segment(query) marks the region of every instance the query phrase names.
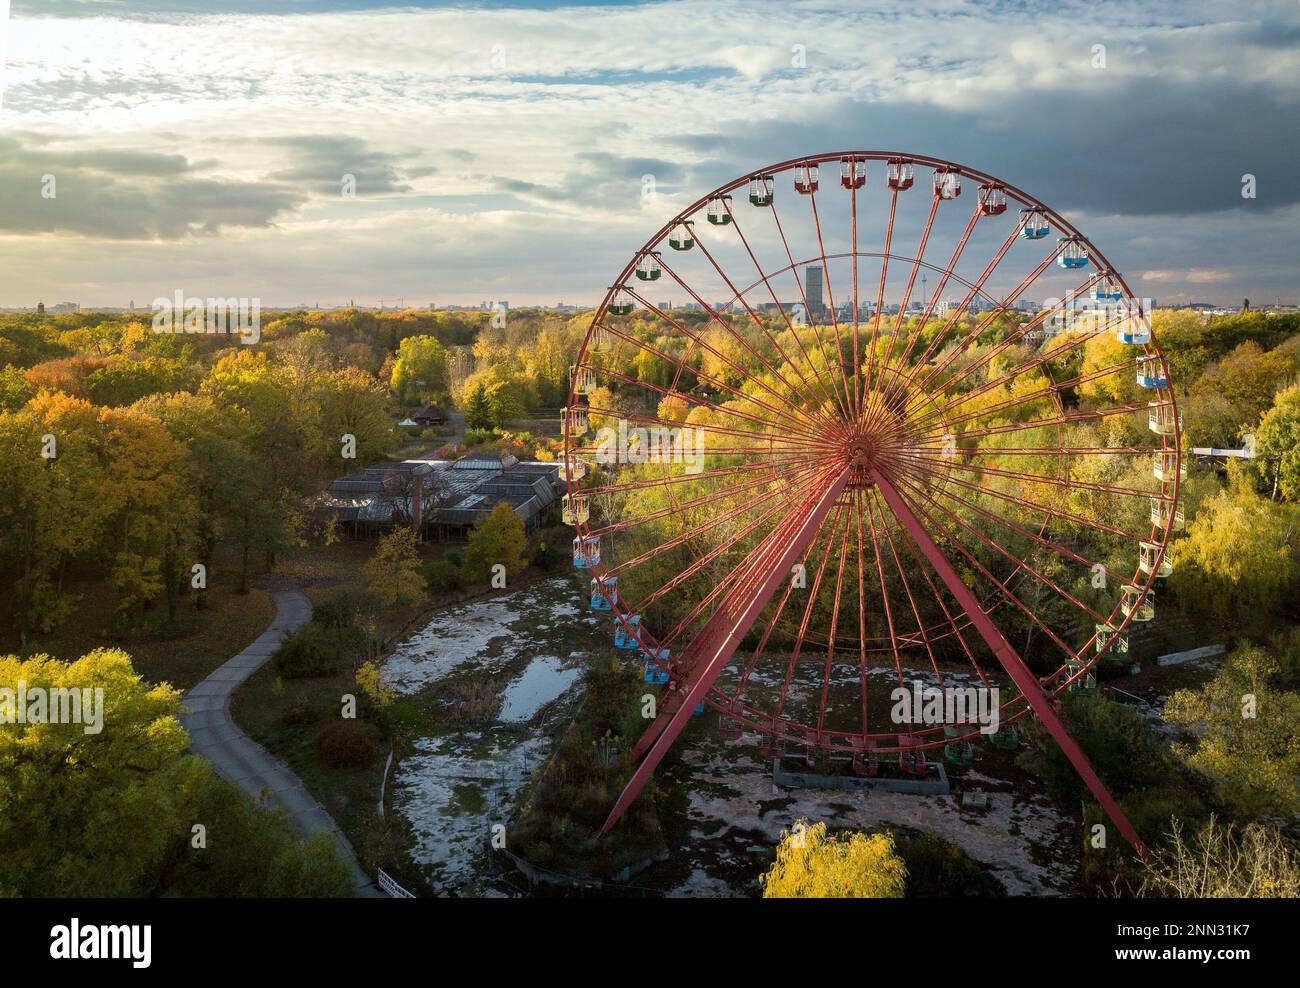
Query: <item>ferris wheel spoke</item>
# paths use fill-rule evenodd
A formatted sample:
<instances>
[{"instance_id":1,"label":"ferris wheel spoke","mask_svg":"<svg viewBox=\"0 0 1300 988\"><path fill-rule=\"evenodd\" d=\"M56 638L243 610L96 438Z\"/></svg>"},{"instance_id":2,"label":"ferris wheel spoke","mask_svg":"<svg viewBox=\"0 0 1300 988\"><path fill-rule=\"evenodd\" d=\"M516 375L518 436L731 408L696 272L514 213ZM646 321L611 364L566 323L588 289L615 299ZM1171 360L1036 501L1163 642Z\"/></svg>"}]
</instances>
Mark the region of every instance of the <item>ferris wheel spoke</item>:
<instances>
[{"instance_id":1,"label":"ferris wheel spoke","mask_svg":"<svg viewBox=\"0 0 1300 988\"><path fill-rule=\"evenodd\" d=\"M851 269L852 289L851 302L852 306L854 377L853 395L855 403L854 411L857 418L861 420L862 414L861 363L859 321L860 306L858 260L858 226L857 187L854 183L850 188L851 237ZM856 169L856 162L851 166Z\"/></svg>"},{"instance_id":2,"label":"ferris wheel spoke","mask_svg":"<svg viewBox=\"0 0 1300 988\"><path fill-rule=\"evenodd\" d=\"M811 401L815 397L812 392L812 385L799 367L793 361L746 300L748 293L739 291L731 278L727 276L712 254L707 250L702 241L697 241L701 250L732 293L732 297L744 307L751 320L765 335L785 364L791 367L805 386L804 396ZM762 283L766 286L777 310L781 313L793 334L794 330L793 322L780 304L771 286L769 277L759 264L729 205L724 203L728 213L732 218L732 224L748 254ZM813 364L796 333L795 338L810 368L816 373L817 368ZM824 391L821 400L831 397ZM819 400L815 406L821 406Z\"/></svg>"},{"instance_id":3,"label":"ferris wheel spoke","mask_svg":"<svg viewBox=\"0 0 1300 988\"><path fill-rule=\"evenodd\" d=\"M676 386L666 387L621 373L610 368L591 365L579 365L589 368L596 374L619 381L663 397L675 397L692 406L709 408L722 414L740 417L759 425L770 427L779 424L796 434L813 436L821 434L812 430L808 424L791 416L788 411L783 411L722 382L695 371L697 379L726 390L737 396L738 400L751 403L774 414L776 420L771 420L734 408L727 408L703 397L682 393ZM680 369L689 366L678 358L670 358L665 355L665 359ZM654 348L647 348L644 352L657 353Z\"/></svg>"},{"instance_id":4,"label":"ferris wheel spoke","mask_svg":"<svg viewBox=\"0 0 1300 988\"><path fill-rule=\"evenodd\" d=\"M891 188L889 210L882 254L880 276L875 306L868 360L868 370L867 381L863 383L864 390L875 387L875 371L879 333L883 312L885 290L890 257L898 196L898 188Z\"/></svg>"},{"instance_id":5,"label":"ferris wheel spoke","mask_svg":"<svg viewBox=\"0 0 1300 988\"><path fill-rule=\"evenodd\" d=\"M738 429L707 423L697 423L687 426L675 420L589 405L588 413L633 424L666 426L673 429L686 428L702 433L731 437L750 438L766 444L780 443L783 450L831 452L835 447L828 442L806 438L790 439L775 433ZM731 414L726 410L718 410L724 414Z\"/></svg>"},{"instance_id":6,"label":"ferris wheel spoke","mask_svg":"<svg viewBox=\"0 0 1300 988\"><path fill-rule=\"evenodd\" d=\"M1037 331L1047 320L1073 303L1086 291L1098 282L1102 276L1098 275L1086 281L1083 285L1067 294L1060 302L1042 311L1032 319L1022 325L969 364L959 373L945 380L932 389L942 393L988 364L1004 351L1027 337L1029 333ZM1070 334L1062 345L1052 353L1051 359L1082 345L1095 336L1103 334L1113 323L1111 319L1099 329L1085 334ZM934 375L927 375L921 386L929 387ZM941 372L941 368L936 367L934 372Z\"/></svg>"},{"instance_id":7,"label":"ferris wheel spoke","mask_svg":"<svg viewBox=\"0 0 1300 988\"><path fill-rule=\"evenodd\" d=\"M944 424L950 428L963 423L993 416L1002 411L1027 404L1040 398L1049 398L1071 388L1109 377L1126 370L1138 367L1141 363L1136 359L1130 359L1060 382L1054 382L1037 390L1016 395L988 406L982 407L951 418L944 418ZM970 392L957 396L943 407L943 411L966 404L1001 385L991 382ZM928 418L919 419L919 424L926 425L938 418L941 413L931 413Z\"/></svg>"},{"instance_id":8,"label":"ferris wheel spoke","mask_svg":"<svg viewBox=\"0 0 1300 988\"><path fill-rule=\"evenodd\" d=\"M954 484L977 493L993 497L1034 511L1088 528L1127 539L1136 540L1141 537L1107 524L1082 517L1063 510L1055 505L1045 505L992 488L970 483L947 475L944 479L946 483Z\"/></svg>"},{"instance_id":9,"label":"ferris wheel spoke","mask_svg":"<svg viewBox=\"0 0 1300 988\"><path fill-rule=\"evenodd\" d=\"M1155 495L1152 491L1043 475L1005 470L993 467L985 467L953 460L945 460L911 454L912 459L925 465L924 470L937 476L942 476L945 469L950 468L959 469L982 476L993 476L1023 481L1035 484L1046 484L1064 489L1085 490L1101 493L1142 498L1149 498ZM1069 447L1060 449L1061 454L1070 452ZM1004 452L998 449L989 452Z\"/></svg>"},{"instance_id":10,"label":"ferris wheel spoke","mask_svg":"<svg viewBox=\"0 0 1300 988\"><path fill-rule=\"evenodd\" d=\"M1017 238L1017 230L1013 229L983 270L974 283L967 283L967 292L956 309L949 316L929 345L917 360L917 366L926 366L928 362L939 350L950 331L957 325L961 318L967 311L971 302L981 291L987 280L1002 261ZM892 392L886 397L892 397Z\"/></svg>"},{"instance_id":11,"label":"ferris wheel spoke","mask_svg":"<svg viewBox=\"0 0 1300 988\"><path fill-rule=\"evenodd\" d=\"M663 268L692 298L707 314L711 322L715 323L734 338L741 347L762 367L793 394L800 395L816 409L817 413L813 414L811 409L804 412L805 417L811 415L812 421L825 424L826 420L822 417L819 406L814 402L812 397L797 388L776 368L757 349L711 306L670 268L661 262ZM745 373L749 379L762 383L761 379ZM779 397L779 393L767 385L763 385ZM701 250L705 251L702 242L696 241Z\"/></svg>"},{"instance_id":12,"label":"ferris wheel spoke","mask_svg":"<svg viewBox=\"0 0 1300 988\"><path fill-rule=\"evenodd\" d=\"M923 646L941 688L944 686L944 676L939 666L926 630L926 623L922 618L891 533L887 527L882 526L889 551L892 558L911 611L917 627L917 637ZM873 495L878 496L878 492L872 491ZM884 517L883 508L880 515Z\"/></svg>"},{"instance_id":13,"label":"ferris wheel spoke","mask_svg":"<svg viewBox=\"0 0 1300 988\"><path fill-rule=\"evenodd\" d=\"M937 213L940 198L937 193L932 197L928 215L910 271L907 283L899 305L899 310L889 335L888 351L879 370L879 375L872 387L872 394L878 393L894 358L897 341L906 317L906 312L915 283L916 278L922 265L924 255Z\"/></svg>"},{"instance_id":14,"label":"ferris wheel spoke","mask_svg":"<svg viewBox=\"0 0 1300 988\"><path fill-rule=\"evenodd\" d=\"M673 643L683 634L724 594L732 594L739 585L757 573L763 572L763 564L766 557L775 551L779 551L780 538L787 529L792 530L800 524L801 519L797 510L791 510L760 541L757 549L748 555L717 583L715 587L690 611L675 625L663 641L665 645ZM824 482L824 472L791 493L795 496L815 494L818 483ZM756 527L761 527L764 519L760 519ZM774 513L781 509L778 505Z\"/></svg>"},{"instance_id":15,"label":"ferris wheel spoke","mask_svg":"<svg viewBox=\"0 0 1300 988\"><path fill-rule=\"evenodd\" d=\"M879 583L880 594L892 653L895 661L898 686L902 689L906 689L902 665L902 658L898 645L899 639L892 611L879 540L876 512L870 499L864 499L867 512L869 530ZM909 735L913 733L913 725L909 722L906 729Z\"/></svg>"},{"instance_id":16,"label":"ferris wheel spoke","mask_svg":"<svg viewBox=\"0 0 1300 988\"><path fill-rule=\"evenodd\" d=\"M948 606L931 576L923 555L912 539L904 539L909 554L917 564L917 569L929 588L945 618L945 622L952 630L975 673L986 689L990 684L984 671L976 660L973 652L963 633L963 628L970 628L970 620L967 616L965 623L961 623Z\"/></svg>"},{"instance_id":17,"label":"ferris wheel spoke","mask_svg":"<svg viewBox=\"0 0 1300 988\"><path fill-rule=\"evenodd\" d=\"M1101 409L1077 410L1047 418L969 430L965 430L959 434L959 438L981 438L996 435L1001 435L1058 425L1074 425L1098 421L1116 415L1148 410L1151 403L1144 404L1116 405ZM916 441L919 445L943 440L943 434L936 434L919 437Z\"/></svg>"},{"instance_id":18,"label":"ferris wheel spoke","mask_svg":"<svg viewBox=\"0 0 1300 988\"><path fill-rule=\"evenodd\" d=\"M807 470L806 460L798 459L779 469L765 470L755 479L709 491L707 494L685 501L677 501L664 508L654 510L623 521L616 522L600 527L588 528L586 534L603 536L626 531L640 525L667 517L679 516L690 509L712 505L740 493L767 487L777 480L782 480L792 475L797 475ZM622 494L627 488L619 487L614 490ZM739 479L744 480L744 474Z\"/></svg>"},{"instance_id":19,"label":"ferris wheel spoke","mask_svg":"<svg viewBox=\"0 0 1300 988\"><path fill-rule=\"evenodd\" d=\"M978 603L973 594L935 544L926 534L918 519L891 484L876 474L877 485L889 506L912 536L942 580L971 617L980 633L1047 729L1126 839L1146 858L1146 850L1135 830L1096 773L1082 749L1069 734L1037 680Z\"/></svg>"},{"instance_id":20,"label":"ferris wheel spoke","mask_svg":"<svg viewBox=\"0 0 1300 988\"><path fill-rule=\"evenodd\" d=\"M918 320L915 330L909 335L907 345L896 363L891 357L889 376L878 390L880 399L878 413L886 407L896 388L902 367L906 366L915 346L916 341L923 336L925 328L933 312L936 302L946 287L959 260L982 213L980 208L977 204L933 292L926 301L924 309ZM938 196L934 198L937 205Z\"/></svg>"},{"instance_id":21,"label":"ferris wheel spoke","mask_svg":"<svg viewBox=\"0 0 1300 988\"><path fill-rule=\"evenodd\" d=\"M844 393L848 399L846 413L851 420L856 418L855 402L850 394L849 383L843 367L844 349L831 280L817 202L815 186L808 194L811 212L815 228L824 282L835 341L835 371L832 378L844 381Z\"/></svg>"},{"instance_id":22,"label":"ferris wheel spoke","mask_svg":"<svg viewBox=\"0 0 1300 988\"><path fill-rule=\"evenodd\" d=\"M1054 360L1085 345L1089 340L1105 334L1110 322L1091 333L1074 335L1058 348L1043 352L968 391L955 394L944 404L918 417L913 424L920 425L943 416L951 409L997 389L1023 375L1035 371L1041 371ZM1012 404L1020 404L1051 393L1059 393L1064 390L1107 377L1125 370L1141 366L1146 357L1140 356L1067 380L1053 383L1041 393L1017 395L1000 404L980 409L978 414L989 414ZM944 383L943 392L959 379L967 377L968 373Z\"/></svg>"},{"instance_id":23,"label":"ferris wheel spoke","mask_svg":"<svg viewBox=\"0 0 1300 988\"><path fill-rule=\"evenodd\" d=\"M803 284L798 275L798 266L795 261L779 217L776 200L769 207L788 262L786 270L790 272L802 303L804 315L813 331L814 336L823 359L827 359L826 349L829 343L817 325ZM847 388L842 373L838 372L839 356L831 363L838 371L829 374L840 410L846 421L851 420L850 405Z\"/></svg>"},{"instance_id":24,"label":"ferris wheel spoke","mask_svg":"<svg viewBox=\"0 0 1300 988\"><path fill-rule=\"evenodd\" d=\"M990 511L967 499L948 491L943 491L933 495L932 499L940 497L946 498L972 510L996 524L1011 530L1050 550L1062 558L1078 563L1094 573L1100 572L1105 574L1107 578L1123 583L1129 582L1130 577L1122 576L1099 562L1094 562L1081 554L1013 522L1010 518ZM1047 513L1058 514L1044 506L1040 509ZM1095 525L1089 523L1088 527L1095 529Z\"/></svg>"},{"instance_id":25,"label":"ferris wheel spoke","mask_svg":"<svg viewBox=\"0 0 1300 988\"><path fill-rule=\"evenodd\" d=\"M820 590L831 555L831 543L829 539L819 563L812 583L799 627L791 652L773 714L773 721L781 719L796 667L802 652L806 635L813 616ZM843 506L837 503L830 529L831 534L837 529Z\"/></svg>"},{"instance_id":26,"label":"ferris wheel spoke","mask_svg":"<svg viewBox=\"0 0 1300 988\"><path fill-rule=\"evenodd\" d=\"M935 374L941 372L965 352L996 319L1009 313L1010 307L1042 274L1052 263L1061 249L1060 248L1050 254L1009 294L980 320L972 328L944 358L936 364L918 384L919 389L925 390L929 388Z\"/></svg>"},{"instance_id":27,"label":"ferris wheel spoke","mask_svg":"<svg viewBox=\"0 0 1300 988\"><path fill-rule=\"evenodd\" d=\"M771 497L766 493L762 493L739 506L714 517L709 521L648 550L633 558L619 564L606 572L610 576L618 576L674 549L695 538L724 525L742 515L750 508L762 503L770 503ZM769 509L734 535L714 552L723 551L787 506L779 501L776 506ZM644 601L636 610L644 609L650 601Z\"/></svg>"},{"instance_id":28,"label":"ferris wheel spoke","mask_svg":"<svg viewBox=\"0 0 1300 988\"><path fill-rule=\"evenodd\" d=\"M818 421L796 403L791 403L788 395L783 395L759 377L754 377L744 368L691 332L681 323L629 290L629 294L667 322L692 341L732 368L746 380L752 380L784 405L785 413L777 412L786 421L800 420L803 424L796 424L797 429L816 425ZM774 408L724 382L715 379L687 365L680 359L626 334L611 330L613 334L629 341L645 352L650 353L692 374L698 379L727 391L742 399L752 401L776 412Z\"/></svg>"},{"instance_id":29,"label":"ferris wheel spoke","mask_svg":"<svg viewBox=\"0 0 1300 988\"><path fill-rule=\"evenodd\" d=\"M843 528L840 535L840 546L832 613L817 716L816 737L820 742L825 728L825 718L836 650L836 643L843 590L848 546L850 539L850 513L842 506L840 512Z\"/></svg>"},{"instance_id":30,"label":"ferris wheel spoke","mask_svg":"<svg viewBox=\"0 0 1300 988\"><path fill-rule=\"evenodd\" d=\"M783 575L814 537L846 485L850 470L845 466L833 475L824 489L800 506L801 523L781 551L770 558L757 584L752 581L745 587L747 599L719 609L714 615L720 622L697 639L706 643L696 655L685 678L633 749L641 760L602 827L601 833L607 833L632 803L684 727L695 705L704 698L741 640L772 596Z\"/></svg>"},{"instance_id":31,"label":"ferris wheel spoke","mask_svg":"<svg viewBox=\"0 0 1300 988\"><path fill-rule=\"evenodd\" d=\"M794 322L781 304L771 283L771 276L764 271L732 211L729 204L724 203L728 213L733 217L733 225L760 279L761 283L765 286L775 308L782 316L790 332L808 367L817 378L822 392L822 401L834 401L838 396L827 383L825 374L812 359L798 333ZM773 338L773 344L781 355L784 361L794 367L806 386L811 388L811 383ZM733 299L743 300L750 290L740 291L727 279L728 288L733 292ZM711 255L707 255L714 266L719 267Z\"/></svg>"},{"instance_id":32,"label":"ferris wheel spoke","mask_svg":"<svg viewBox=\"0 0 1300 988\"><path fill-rule=\"evenodd\" d=\"M859 669L861 712L861 729L864 740L870 733L869 714L869 680L866 650L867 635L866 616L866 584L864 550L864 538L862 522L862 492L855 491L853 500L855 513L859 619Z\"/></svg>"},{"instance_id":33,"label":"ferris wheel spoke","mask_svg":"<svg viewBox=\"0 0 1300 988\"><path fill-rule=\"evenodd\" d=\"M1013 564L1017 571L1023 570L1077 609L1082 610L1096 621L1105 621L1103 617L1064 588L1036 569L1026 561L997 543L986 534L957 515L950 513L952 520L981 543L993 550ZM919 495L925 492L923 487L905 479L899 479L901 483ZM955 495L945 494L950 500L957 500ZM1074 651L1063 645L1069 654L1074 655Z\"/></svg>"}]
</instances>

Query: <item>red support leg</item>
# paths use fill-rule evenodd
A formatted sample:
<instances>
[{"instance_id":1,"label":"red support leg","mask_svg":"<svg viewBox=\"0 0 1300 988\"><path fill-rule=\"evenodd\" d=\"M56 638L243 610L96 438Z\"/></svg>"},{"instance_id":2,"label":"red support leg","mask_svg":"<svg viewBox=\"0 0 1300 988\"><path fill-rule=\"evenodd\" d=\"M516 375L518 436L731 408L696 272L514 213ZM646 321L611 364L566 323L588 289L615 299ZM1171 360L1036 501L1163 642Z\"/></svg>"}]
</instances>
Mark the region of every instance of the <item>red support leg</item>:
<instances>
[{"instance_id":1,"label":"red support leg","mask_svg":"<svg viewBox=\"0 0 1300 988\"><path fill-rule=\"evenodd\" d=\"M1007 673L1019 688L1031 707L1120 832L1132 845L1143 860L1149 859L1148 851L1122 810L1101 781L1081 748L1068 732L1036 678L981 607L974 593L968 588L890 481L873 469L872 476L882 496L950 591L970 617L973 625L989 646Z\"/></svg>"},{"instance_id":2,"label":"red support leg","mask_svg":"<svg viewBox=\"0 0 1300 988\"><path fill-rule=\"evenodd\" d=\"M829 478L828 484L794 514L803 519L778 553L758 554L763 561L761 569L737 585L694 639L703 646L671 702L666 701L638 744L637 751L645 754L603 825L601 833L608 833L634 801L687 723L694 709L707 693L732 657L737 647L784 579L789 578L792 567L812 541L849 480L850 468L846 466Z\"/></svg>"}]
</instances>

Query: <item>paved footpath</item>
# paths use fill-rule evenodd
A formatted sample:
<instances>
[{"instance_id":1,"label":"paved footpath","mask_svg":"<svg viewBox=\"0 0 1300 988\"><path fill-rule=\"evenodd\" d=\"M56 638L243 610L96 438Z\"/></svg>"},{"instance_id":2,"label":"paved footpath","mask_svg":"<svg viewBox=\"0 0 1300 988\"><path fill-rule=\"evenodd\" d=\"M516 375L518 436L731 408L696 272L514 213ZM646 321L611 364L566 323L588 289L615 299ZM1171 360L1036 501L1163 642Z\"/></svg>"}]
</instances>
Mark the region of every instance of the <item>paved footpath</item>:
<instances>
[{"instance_id":1,"label":"paved footpath","mask_svg":"<svg viewBox=\"0 0 1300 988\"><path fill-rule=\"evenodd\" d=\"M272 594L278 611L273 622L251 645L225 663L183 696L188 711L180 720L189 734L191 751L208 759L221 777L237 783L256 798L268 790L274 802L283 807L305 834L323 829L331 833L354 874L358 897L383 897L359 865L350 843L332 818L285 765L242 732L232 721L229 709L231 692L264 664L288 633L311 619L311 604L300 590L279 590Z\"/></svg>"}]
</instances>

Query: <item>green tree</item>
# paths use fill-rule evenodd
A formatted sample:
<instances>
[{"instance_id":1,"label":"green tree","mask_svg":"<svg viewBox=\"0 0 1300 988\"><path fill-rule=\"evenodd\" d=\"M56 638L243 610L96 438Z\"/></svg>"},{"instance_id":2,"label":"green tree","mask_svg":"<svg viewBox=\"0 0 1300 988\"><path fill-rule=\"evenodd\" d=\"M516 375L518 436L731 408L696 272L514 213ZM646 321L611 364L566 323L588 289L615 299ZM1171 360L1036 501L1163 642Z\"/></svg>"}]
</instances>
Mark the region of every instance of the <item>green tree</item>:
<instances>
[{"instance_id":1,"label":"green tree","mask_svg":"<svg viewBox=\"0 0 1300 988\"><path fill-rule=\"evenodd\" d=\"M1294 385L1279 393L1273 406L1265 415L1256 433L1257 462L1265 471L1265 478L1275 497L1278 492L1289 501L1300 501L1300 385Z\"/></svg>"},{"instance_id":2,"label":"green tree","mask_svg":"<svg viewBox=\"0 0 1300 988\"><path fill-rule=\"evenodd\" d=\"M393 392L405 401L422 400L445 393L448 386L448 371L447 352L441 343L433 336L420 335L403 338L397 348L397 356L392 368L390 383Z\"/></svg>"},{"instance_id":3,"label":"green tree","mask_svg":"<svg viewBox=\"0 0 1300 988\"><path fill-rule=\"evenodd\" d=\"M772 868L760 878L764 898L901 898L905 892L907 876L906 866L896 852L892 835L887 833L867 836L861 833L828 835L825 822L819 822L809 827L801 820L792 832L783 833Z\"/></svg>"},{"instance_id":4,"label":"green tree","mask_svg":"<svg viewBox=\"0 0 1300 988\"><path fill-rule=\"evenodd\" d=\"M485 583L491 579L493 565L504 565L507 576L510 580L524 572L527 566L527 538L523 521L508 503L500 502L471 532L463 563L467 583Z\"/></svg>"}]
</instances>

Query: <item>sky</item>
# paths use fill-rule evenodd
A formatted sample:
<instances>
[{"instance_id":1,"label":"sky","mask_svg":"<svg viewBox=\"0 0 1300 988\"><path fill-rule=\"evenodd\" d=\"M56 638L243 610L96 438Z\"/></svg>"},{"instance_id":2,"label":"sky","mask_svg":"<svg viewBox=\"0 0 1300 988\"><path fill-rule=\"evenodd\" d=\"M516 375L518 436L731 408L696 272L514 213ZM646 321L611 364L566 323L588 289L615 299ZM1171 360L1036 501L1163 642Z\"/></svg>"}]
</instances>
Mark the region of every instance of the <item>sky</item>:
<instances>
[{"instance_id":1,"label":"sky","mask_svg":"<svg viewBox=\"0 0 1300 988\"><path fill-rule=\"evenodd\" d=\"M0 307L75 301L86 307L139 305L176 292L259 297L265 306L363 304L592 304L659 225L703 193L766 164L822 151L875 148L939 156L1003 178L1057 209L1102 249L1136 293L1161 302L1300 302L1300 2L930 0L740 2L383 4L364 0L0 0L6 34L0 119ZM355 176L355 196L343 195L343 175ZM1253 198L1242 197L1244 176L1253 176Z\"/></svg>"}]
</instances>

